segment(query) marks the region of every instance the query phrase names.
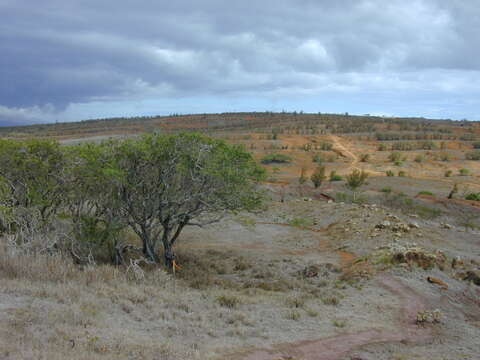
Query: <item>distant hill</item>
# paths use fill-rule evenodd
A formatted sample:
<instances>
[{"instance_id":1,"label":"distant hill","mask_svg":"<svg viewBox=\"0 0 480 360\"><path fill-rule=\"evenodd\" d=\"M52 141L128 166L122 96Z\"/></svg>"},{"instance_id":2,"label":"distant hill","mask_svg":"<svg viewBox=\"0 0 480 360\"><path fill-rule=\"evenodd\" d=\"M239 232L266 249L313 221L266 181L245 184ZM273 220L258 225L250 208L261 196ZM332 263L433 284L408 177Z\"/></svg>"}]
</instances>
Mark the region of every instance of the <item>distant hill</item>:
<instances>
[{"instance_id":1,"label":"distant hill","mask_svg":"<svg viewBox=\"0 0 480 360\"><path fill-rule=\"evenodd\" d=\"M212 133L227 131L262 132L279 132L283 129L296 129L304 134L320 134L324 133L347 134L362 134L395 129L402 131L428 131L432 128L474 126L475 122L417 118L399 118L362 115L310 113L298 113L251 112L247 113L228 113L160 116L100 119L75 122L56 123L18 126L12 126L21 124L4 122L0 122L0 137L14 137L18 138L36 136L62 139L69 138L85 138L97 136L124 135L131 135L149 132L167 132L194 131Z\"/></svg>"}]
</instances>

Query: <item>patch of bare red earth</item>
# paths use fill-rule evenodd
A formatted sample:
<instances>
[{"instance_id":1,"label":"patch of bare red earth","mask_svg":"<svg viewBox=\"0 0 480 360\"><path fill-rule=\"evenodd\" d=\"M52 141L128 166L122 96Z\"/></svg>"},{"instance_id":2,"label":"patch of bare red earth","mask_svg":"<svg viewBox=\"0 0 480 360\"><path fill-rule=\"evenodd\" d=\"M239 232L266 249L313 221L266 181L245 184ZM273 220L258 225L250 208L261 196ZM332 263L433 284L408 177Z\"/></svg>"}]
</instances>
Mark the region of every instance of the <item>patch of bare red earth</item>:
<instances>
[{"instance_id":1,"label":"patch of bare red earth","mask_svg":"<svg viewBox=\"0 0 480 360\"><path fill-rule=\"evenodd\" d=\"M280 360L284 359L313 360L332 360L339 359L347 355L353 350L362 346L373 344L393 342L420 343L428 341L431 337L431 331L427 328L418 326L415 322L417 313L426 309L424 299L398 279L384 274L377 280L380 286L398 297L401 301L402 305L397 317L398 319L397 330L394 331L374 328L358 332L341 334L323 339L303 341L292 343L277 344L268 349L258 349L232 355L229 359L242 360Z\"/></svg>"}]
</instances>

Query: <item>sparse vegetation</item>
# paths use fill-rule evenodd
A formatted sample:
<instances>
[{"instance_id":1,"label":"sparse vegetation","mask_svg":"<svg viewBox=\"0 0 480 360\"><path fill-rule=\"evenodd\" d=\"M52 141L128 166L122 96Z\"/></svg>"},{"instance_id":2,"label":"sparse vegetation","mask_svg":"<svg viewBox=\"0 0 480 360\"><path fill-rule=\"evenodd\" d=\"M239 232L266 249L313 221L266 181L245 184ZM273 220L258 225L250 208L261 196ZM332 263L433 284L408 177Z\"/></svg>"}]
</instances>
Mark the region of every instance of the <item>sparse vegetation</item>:
<instances>
[{"instance_id":1,"label":"sparse vegetation","mask_svg":"<svg viewBox=\"0 0 480 360\"><path fill-rule=\"evenodd\" d=\"M331 182L338 181L342 181L343 179L343 177L342 176L337 174L336 171L331 171L329 178L330 183Z\"/></svg>"},{"instance_id":2,"label":"sparse vegetation","mask_svg":"<svg viewBox=\"0 0 480 360\"><path fill-rule=\"evenodd\" d=\"M314 185L315 189L316 188L320 187L323 182L326 178L325 171L325 167L323 166L319 166L311 176L311 180Z\"/></svg>"},{"instance_id":3,"label":"sparse vegetation","mask_svg":"<svg viewBox=\"0 0 480 360\"><path fill-rule=\"evenodd\" d=\"M472 151L465 153L465 159L470 160L480 160L480 150L475 150L473 151Z\"/></svg>"},{"instance_id":4,"label":"sparse vegetation","mask_svg":"<svg viewBox=\"0 0 480 360\"><path fill-rule=\"evenodd\" d=\"M280 164L285 163L289 163L293 160L292 159L290 156L283 154L270 154L265 156L264 156L261 161L264 164L270 164L275 163Z\"/></svg>"},{"instance_id":5,"label":"sparse vegetation","mask_svg":"<svg viewBox=\"0 0 480 360\"><path fill-rule=\"evenodd\" d=\"M470 170L466 169L467 168L463 168L459 170L459 175L462 176L468 176L470 174Z\"/></svg>"},{"instance_id":6,"label":"sparse vegetation","mask_svg":"<svg viewBox=\"0 0 480 360\"><path fill-rule=\"evenodd\" d=\"M355 169L350 174L346 176L346 185L353 193L353 199L355 202L356 198L356 193L357 189L364 185L369 174L362 170L362 171Z\"/></svg>"}]
</instances>

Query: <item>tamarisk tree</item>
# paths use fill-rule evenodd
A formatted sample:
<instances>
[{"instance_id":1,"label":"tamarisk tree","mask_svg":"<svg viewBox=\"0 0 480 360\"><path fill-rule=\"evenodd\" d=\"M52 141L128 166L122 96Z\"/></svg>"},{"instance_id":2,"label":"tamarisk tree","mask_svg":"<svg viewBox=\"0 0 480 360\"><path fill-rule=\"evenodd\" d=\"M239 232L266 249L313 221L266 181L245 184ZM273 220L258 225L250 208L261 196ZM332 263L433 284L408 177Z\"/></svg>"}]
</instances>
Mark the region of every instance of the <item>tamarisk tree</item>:
<instances>
[{"instance_id":1,"label":"tamarisk tree","mask_svg":"<svg viewBox=\"0 0 480 360\"><path fill-rule=\"evenodd\" d=\"M229 212L256 209L261 205L262 196L253 183L263 177L264 173L254 160L252 156L241 147L232 145L197 134L163 135L147 135L140 140L123 141L111 144L115 166L119 174L116 178L115 184L118 210L142 241L144 254L149 261L159 262L159 248L163 245L165 264L170 267L175 257L173 248L185 226L202 226L216 222Z\"/></svg>"}]
</instances>

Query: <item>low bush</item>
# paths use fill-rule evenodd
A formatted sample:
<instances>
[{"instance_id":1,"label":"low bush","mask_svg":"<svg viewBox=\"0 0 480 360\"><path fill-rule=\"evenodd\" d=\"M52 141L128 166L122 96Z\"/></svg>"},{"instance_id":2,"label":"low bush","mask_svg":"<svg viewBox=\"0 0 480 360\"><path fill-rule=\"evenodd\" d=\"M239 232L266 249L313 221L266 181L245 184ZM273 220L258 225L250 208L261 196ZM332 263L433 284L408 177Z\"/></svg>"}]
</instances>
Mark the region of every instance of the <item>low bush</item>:
<instances>
[{"instance_id":1,"label":"low bush","mask_svg":"<svg viewBox=\"0 0 480 360\"><path fill-rule=\"evenodd\" d=\"M360 161L363 162L368 162L370 158L370 155L368 154L361 154L360 157Z\"/></svg>"},{"instance_id":2,"label":"low bush","mask_svg":"<svg viewBox=\"0 0 480 360\"><path fill-rule=\"evenodd\" d=\"M394 176L394 172L390 170L387 170L386 172L386 176L391 177L393 177Z\"/></svg>"},{"instance_id":3,"label":"low bush","mask_svg":"<svg viewBox=\"0 0 480 360\"><path fill-rule=\"evenodd\" d=\"M275 154L270 154L263 157L261 161L263 164L282 163L289 163L293 160L292 159L290 156L283 154L273 153Z\"/></svg>"},{"instance_id":4,"label":"low bush","mask_svg":"<svg viewBox=\"0 0 480 360\"><path fill-rule=\"evenodd\" d=\"M426 195L433 196L433 193L429 191L421 191L417 194L420 195Z\"/></svg>"},{"instance_id":5,"label":"low bush","mask_svg":"<svg viewBox=\"0 0 480 360\"><path fill-rule=\"evenodd\" d=\"M471 172L467 169L463 168L459 170L459 175L462 176L468 176L470 173Z\"/></svg>"},{"instance_id":6,"label":"low bush","mask_svg":"<svg viewBox=\"0 0 480 360\"><path fill-rule=\"evenodd\" d=\"M473 151L467 152L465 155L465 159L470 160L480 160L480 150L475 150Z\"/></svg>"},{"instance_id":7,"label":"low bush","mask_svg":"<svg viewBox=\"0 0 480 360\"><path fill-rule=\"evenodd\" d=\"M467 200L480 201L480 193L472 193L468 194L465 198Z\"/></svg>"},{"instance_id":8,"label":"low bush","mask_svg":"<svg viewBox=\"0 0 480 360\"><path fill-rule=\"evenodd\" d=\"M451 177L453 173L453 171L451 170L447 170L444 175L446 177Z\"/></svg>"},{"instance_id":9,"label":"low bush","mask_svg":"<svg viewBox=\"0 0 480 360\"><path fill-rule=\"evenodd\" d=\"M344 178L340 175L336 174L336 172L335 171L331 171L329 179L331 182L338 181L342 181L343 179Z\"/></svg>"}]
</instances>

